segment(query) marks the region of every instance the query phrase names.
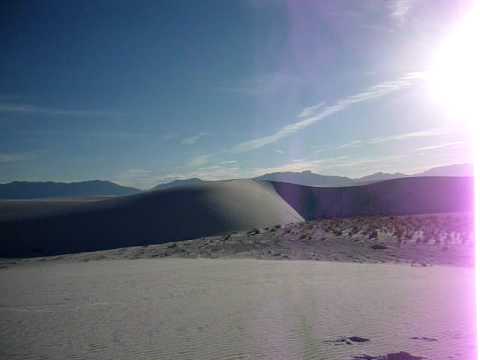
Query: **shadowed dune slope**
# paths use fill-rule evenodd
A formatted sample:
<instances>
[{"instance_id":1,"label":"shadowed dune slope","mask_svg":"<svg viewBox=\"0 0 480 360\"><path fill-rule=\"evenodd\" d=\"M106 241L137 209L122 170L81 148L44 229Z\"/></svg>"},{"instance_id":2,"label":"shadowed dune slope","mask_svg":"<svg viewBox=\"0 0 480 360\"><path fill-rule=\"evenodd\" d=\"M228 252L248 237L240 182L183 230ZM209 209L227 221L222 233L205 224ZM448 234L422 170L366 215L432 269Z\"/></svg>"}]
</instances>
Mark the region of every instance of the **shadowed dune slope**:
<instances>
[{"instance_id":1,"label":"shadowed dune slope","mask_svg":"<svg viewBox=\"0 0 480 360\"><path fill-rule=\"evenodd\" d=\"M0 257L19 257L60 254L152 244L188 239L263 226L304 221L302 217L281 198L269 183L261 183L250 180L233 180L167 190L153 191L122 197L85 202L80 206L66 203L56 208L54 212L40 214L35 209L36 216L29 210L29 201L17 202L15 210L19 216L0 216L0 232L1 236ZM0 214L5 212L0 202ZM34 207L38 210L38 201Z\"/></svg>"},{"instance_id":2,"label":"shadowed dune slope","mask_svg":"<svg viewBox=\"0 0 480 360\"><path fill-rule=\"evenodd\" d=\"M125 196L140 192L140 190L135 188L122 186L108 181L95 180L87 181L66 183L58 182L35 182L17 181L5 184L0 184L0 199L29 199L52 198L92 197L101 196Z\"/></svg>"},{"instance_id":3,"label":"shadowed dune slope","mask_svg":"<svg viewBox=\"0 0 480 360\"><path fill-rule=\"evenodd\" d=\"M38 199L22 199L10 200L0 199L0 222L8 220L16 220L49 216L60 214L64 215L71 212L84 210L87 211L91 208L93 203L97 203L102 200L110 199L112 197L88 197L84 198L78 197L73 198L60 198Z\"/></svg>"},{"instance_id":4,"label":"shadowed dune slope","mask_svg":"<svg viewBox=\"0 0 480 360\"><path fill-rule=\"evenodd\" d=\"M362 186L335 188L323 188L302 186L285 183L272 183L277 192L306 220L325 218L382 215L382 216L399 215L473 211L473 178L449 177L416 177L390 180Z\"/></svg>"}]
</instances>

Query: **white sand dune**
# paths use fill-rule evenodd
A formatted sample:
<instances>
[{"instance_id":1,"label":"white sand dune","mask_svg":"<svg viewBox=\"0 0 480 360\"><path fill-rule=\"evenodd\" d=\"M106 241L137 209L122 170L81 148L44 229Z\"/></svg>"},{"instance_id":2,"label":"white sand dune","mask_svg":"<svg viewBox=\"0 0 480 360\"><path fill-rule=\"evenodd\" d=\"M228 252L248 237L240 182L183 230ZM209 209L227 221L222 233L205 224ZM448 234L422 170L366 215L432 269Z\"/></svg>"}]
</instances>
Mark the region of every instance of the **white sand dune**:
<instances>
[{"instance_id":1,"label":"white sand dune","mask_svg":"<svg viewBox=\"0 0 480 360\"><path fill-rule=\"evenodd\" d=\"M166 190L146 192L129 196L92 201L53 202L50 210L43 210L38 201L8 202L0 203L0 214L6 214L0 217L0 232L2 236L2 245L0 249L0 257L47 255L116 248L128 246L155 244L171 241L190 239L260 226L300 222L304 219L287 203L278 195L269 183L261 183L251 180L232 180ZM12 211L4 211L8 208L14 208L14 217Z\"/></svg>"},{"instance_id":2,"label":"white sand dune","mask_svg":"<svg viewBox=\"0 0 480 360\"><path fill-rule=\"evenodd\" d=\"M66 214L71 212L80 211L87 211L90 209L95 207L94 203L104 200L111 199L111 197L90 197L80 198L59 198L19 200L0 200L0 221L22 220L26 219L58 215Z\"/></svg>"},{"instance_id":3,"label":"white sand dune","mask_svg":"<svg viewBox=\"0 0 480 360\"><path fill-rule=\"evenodd\" d=\"M329 218L339 218L363 216L389 216L436 213L468 212L472 210L472 179L466 178L423 177L391 180L364 186L341 188L316 188L283 183L258 182L251 180L238 180L198 183L177 188L145 192L133 195L100 200L34 201L0 202L0 234L2 238L0 257L26 257L52 255L140 246L193 239L262 227Z\"/></svg>"},{"instance_id":4,"label":"white sand dune","mask_svg":"<svg viewBox=\"0 0 480 360\"><path fill-rule=\"evenodd\" d=\"M473 359L474 335L473 269L454 267L418 267L378 264L355 264L303 261L148 259L130 261L126 260L66 263L51 262L17 265L0 271L0 359L22 359L209 359L313 359L345 360L361 354L382 355L404 351L433 360ZM336 340L354 336L365 338L370 341L346 343Z\"/></svg>"}]
</instances>

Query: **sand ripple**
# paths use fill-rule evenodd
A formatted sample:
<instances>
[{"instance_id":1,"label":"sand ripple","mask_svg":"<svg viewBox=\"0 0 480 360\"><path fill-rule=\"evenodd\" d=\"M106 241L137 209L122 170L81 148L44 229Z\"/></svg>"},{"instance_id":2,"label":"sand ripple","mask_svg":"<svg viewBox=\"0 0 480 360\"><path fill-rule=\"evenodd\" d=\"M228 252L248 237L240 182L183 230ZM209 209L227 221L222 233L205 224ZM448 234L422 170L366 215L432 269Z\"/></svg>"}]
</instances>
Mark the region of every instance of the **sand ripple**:
<instances>
[{"instance_id":1,"label":"sand ripple","mask_svg":"<svg viewBox=\"0 0 480 360\"><path fill-rule=\"evenodd\" d=\"M42 263L10 267L0 273L0 359L164 359L348 359L355 355L368 354L376 355L404 351L436 360L469 358L473 350L473 333L472 268L438 267L417 268L399 265L261 261L257 260L146 259L131 261L101 261L85 263ZM349 345L334 340L346 336L361 336L371 341ZM421 341L433 338L438 341Z\"/></svg>"}]
</instances>

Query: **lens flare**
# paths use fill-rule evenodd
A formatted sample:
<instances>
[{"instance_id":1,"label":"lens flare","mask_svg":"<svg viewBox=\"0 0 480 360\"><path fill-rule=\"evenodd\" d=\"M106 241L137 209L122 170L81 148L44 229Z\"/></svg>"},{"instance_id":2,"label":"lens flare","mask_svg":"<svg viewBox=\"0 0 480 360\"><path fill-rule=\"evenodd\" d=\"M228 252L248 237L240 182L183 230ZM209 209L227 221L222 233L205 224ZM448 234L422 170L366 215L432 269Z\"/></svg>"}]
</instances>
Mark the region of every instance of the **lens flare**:
<instances>
[{"instance_id":1,"label":"lens flare","mask_svg":"<svg viewBox=\"0 0 480 360\"><path fill-rule=\"evenodd\" d=\"M474 214L475 252L475 290L476 312L475 316L476 328L476 359L480 360L480 229L480 128L479 124L480 116L480 0L476 0L468 13L460 24L451 33L435 54L433 63L426 76L431 92L440 105L457 121L458 126L465 127L470 131L474 153L474 201L475 207Z\"/></svg>"},{"instance_id":2,"label":"lens flare","mask_svg":"<svg viewBox=\"0 0 480 360\"><path fill-rule=\"evenodd\" d=\"M480 360L480 351L478 350L480 346L480 274L480 147L477 139L474 139L474 147L475 151L474 154L475 158L474 171L474 177L475 185L474 190L475 198L474 202L475 206L474 214L475 238L475 283L476 305L476 324L477 352L476 359ZM477 137L479 136L479 128L477 124L477 128L474 130Z\"/></svg>"},{"instance_id":3,"label":"lens flare","mask_svg":"<svg viewBox=\"0 0 480 360\"><path fill-rule=\"evenodd\" d=\"M480 90L480 0L478 0L462 21L447 37L434 54L432 64L426 74L430 91L436 101L456 120L468 123L474 130L479 130L475 123L480 113L478 105Z\"/></svg>"}]
</instances>

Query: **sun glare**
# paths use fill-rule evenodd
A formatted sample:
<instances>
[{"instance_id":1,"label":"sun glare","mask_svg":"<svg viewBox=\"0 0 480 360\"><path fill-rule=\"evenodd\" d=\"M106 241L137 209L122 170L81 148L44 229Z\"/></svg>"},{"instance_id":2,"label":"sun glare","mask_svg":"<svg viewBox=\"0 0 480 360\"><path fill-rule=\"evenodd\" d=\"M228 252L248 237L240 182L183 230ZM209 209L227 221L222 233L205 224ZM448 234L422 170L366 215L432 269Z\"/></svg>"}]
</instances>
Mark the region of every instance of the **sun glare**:
<instances>
[{"instance_id":1,"label":"sun glare","mask_svg":"<svg viewBox=\"0 0 480 360\"><path fill-rule=\"evenodd\" d=\"M453 30L434 54L433 62L426 75L428 80L430 90L435 100L456 119L460 121L471 121L478 117L480 113L478 104L480 84L480 8L478 2L457 28Z\"/></svg>"},{"instance_id":2,"label":"sun glare","mask_svg":"<svg viewBox=\"0 0 480 360\"><path fill-rule=\"evenodd\" d=\"M470 12L458 26L448 37L434 55L434 61L426 75L430 91L436 101L456 122L458 126L466 127L472 135L475 162L474 167L475 175L474 179L475 207L474 217L475 235L475 263L476 329L477 348L476 359L480 360L480 229L480 124L480 4L480 0L474 4Z\"/></svg>"},{"instance_id":3,"label":"sun glare","mask_svg":"<svg viewBox=\"0 0 480 360\"><path fill-rule=\"evenodd\" d=\"M473 142L478 143L477 134L480 129L479 123L480 115L480 0L478 0L462 21L446 38L433 54L433 60L430 67L425 74L429 90L435 102L447 112L451 118L455 120L459 126L467 126L474 137Z\"/></svg>"}]
</instances>

